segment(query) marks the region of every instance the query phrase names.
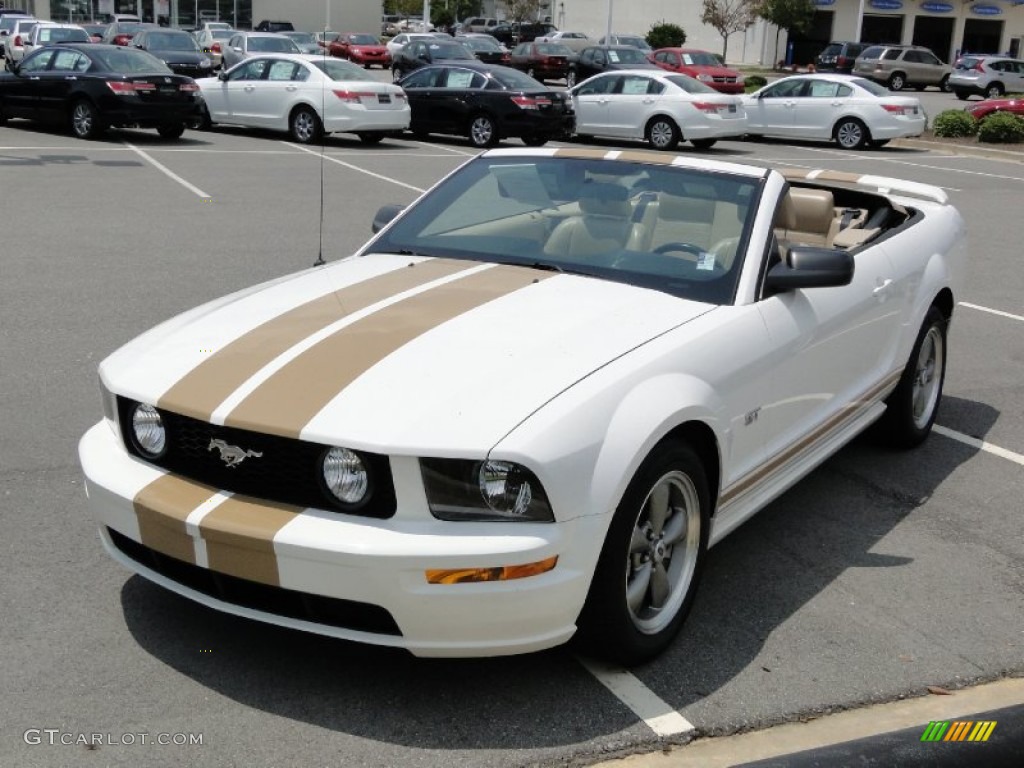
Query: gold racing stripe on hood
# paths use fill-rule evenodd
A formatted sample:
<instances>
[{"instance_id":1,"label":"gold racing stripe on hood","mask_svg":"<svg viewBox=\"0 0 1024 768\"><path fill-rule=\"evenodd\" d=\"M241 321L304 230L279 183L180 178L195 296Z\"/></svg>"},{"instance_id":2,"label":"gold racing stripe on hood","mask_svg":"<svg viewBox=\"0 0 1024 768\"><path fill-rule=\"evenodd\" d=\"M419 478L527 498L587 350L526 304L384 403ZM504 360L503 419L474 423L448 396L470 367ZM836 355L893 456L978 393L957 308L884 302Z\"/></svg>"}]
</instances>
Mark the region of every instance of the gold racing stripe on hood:
<instances>
[{"instance_id":1,"label":"gold racing stripe on hood","mask_svg":"<svg viewBox=\"0 0 1024 768\"><path fill-rule=\"evenodd\" d=\"M199 525L200 534L205 542L208 566L211 570L245 579L280 587L279 571L273 541L279 531L302 512L300 508L283 504L237 496L233 496L205 515Z\"/></svg>"},{"instance_id":2,"label":"gold racing stripe on hood","mask_svg":"<svg viewBox=\"0 0 1024 768\"><path fill-rule=\"evenodd\" d=\"M216 494L216 489L169 474L165 474L150 483L139 491L133 499L133 505L137 516L142 544L167 556L190 563L195 564L194 540L187 532L185 520L191 512Z\"/></svg>"},{"instance_id":3,"label":"gold racing stripe on hood","mask_svg":"<svg viewBox=\"0 0 1024 768\"><path fill-rule=\"evenodd\" d=\"M523 267L497 266L450 282L395 303L351 324L311 347L271 376L244 399L226 416L225 425L296 438L309 421L348 385L387 356L418 337L444 323L493 300L507 295L550 276Z\"/></svg>"},{"instance_id":4,"label":"gold racing stripe on hood","mask_svg":"<svg viewBox=\"0 0 1024 768\"><path fill-rule=\"evenodd\" d=\"M208 422L215 409L243 383L278 356L318 331L345 316L364 309L391 296L458 272L478 266L476 262L441 259L433 259L412 264L332 292L296 307L254 328L217 351L178 380L157 402L158 407Z\"/></svg>"}]
</instances>

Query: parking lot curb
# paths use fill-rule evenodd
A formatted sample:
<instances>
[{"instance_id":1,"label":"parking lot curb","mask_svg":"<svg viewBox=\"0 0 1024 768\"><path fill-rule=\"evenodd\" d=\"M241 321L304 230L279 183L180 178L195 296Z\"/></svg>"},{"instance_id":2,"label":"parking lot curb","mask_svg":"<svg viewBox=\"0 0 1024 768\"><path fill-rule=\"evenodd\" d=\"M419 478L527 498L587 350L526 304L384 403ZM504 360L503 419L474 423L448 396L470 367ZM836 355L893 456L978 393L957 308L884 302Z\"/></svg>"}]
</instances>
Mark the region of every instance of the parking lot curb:
<instances>
[{"instance_id":1,"label":"parking lot curb","mask_svg":"<svg viewBox=\"0 0 1024 768\"><path fill-rule=\"evenodd\" d=\"M1024 678L1005 678L994 682L948 692L942 695L928 695L849 710L803 722L793 722L736 735L696 739L685 745L643 755L638 754L595 764L592 768L724 768L826 747L921 726L922 731L930 722L966 718L971 715L1024 704Z\"/></svg>"},{"instance_id":2,"label":"parking lot curb","mask_svg":"<svg viewBox=\"0 0 1024 768\"><path fill-rule=\"evenodd\" d=\"M896 139L891 141L890 146L904 148L925 150L955 155L1024 163L1024 145L1020 145L1019 149L1010 150L918 139Z\"/></svg>"}]
</instances>

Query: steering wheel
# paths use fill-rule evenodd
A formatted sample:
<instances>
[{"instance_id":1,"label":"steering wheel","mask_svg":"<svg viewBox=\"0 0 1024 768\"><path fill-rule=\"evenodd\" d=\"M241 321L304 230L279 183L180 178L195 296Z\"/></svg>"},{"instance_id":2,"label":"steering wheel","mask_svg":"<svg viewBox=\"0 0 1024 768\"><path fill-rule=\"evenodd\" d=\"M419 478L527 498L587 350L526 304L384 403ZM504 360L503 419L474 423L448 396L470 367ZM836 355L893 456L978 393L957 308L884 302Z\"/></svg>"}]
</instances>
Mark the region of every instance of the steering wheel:
<instances>
[{"instance_id":1,"label":"steering wheel","mask_svg":"<svg viewBox=\"0 0 1024 768\"><path fill-rule=\"evenodd\" d=\"M704 249L690 243L684 242L668 242L654 249L652 253L663 254L678 252L685 252L700 257L705 253Z\"/></svg>"}]
</instances>

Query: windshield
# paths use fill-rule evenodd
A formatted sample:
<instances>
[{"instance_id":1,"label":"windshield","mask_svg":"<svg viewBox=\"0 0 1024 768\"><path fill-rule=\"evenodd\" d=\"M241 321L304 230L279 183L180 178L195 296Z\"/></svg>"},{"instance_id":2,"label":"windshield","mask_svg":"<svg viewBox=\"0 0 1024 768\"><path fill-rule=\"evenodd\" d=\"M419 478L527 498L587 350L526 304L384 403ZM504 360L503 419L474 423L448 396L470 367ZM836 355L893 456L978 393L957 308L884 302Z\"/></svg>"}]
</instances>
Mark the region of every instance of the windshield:
<instances>
[{"instance_id":1,"label":"windshield","mask_svg":"<svg viewBox=\"0 0 1024 768\"><path fill-rule=\"evenodd\" d=\"M433 59L471 59L475 58L466 48L458 44L441 44L433 43L429 45L430 53Z\"/></svg>"},{"instance_id":2,"label":"windshield","mask_svg":"<svg viewBox=\"0 0 1024 768\"><path fill-rule=\"evenodd\" d=\"M97 46L96 50L90 50L90 55L101 63L106 70L127 74L144 74L155 73L166 74L172 72L163 61L144 51L119 46L116 50Z\"/></svg>"},{"instance_id":3,"label":"windshield","mask_svg":"<svg viewBox=\"0 0 1024 768\"><path fill-rule=\"evenodd\" d=\"M349 40L351 44L358 45L380 45L379 39L372 35L366 34L355 34L350 36Z\"/></svg>"},{"instance_id":4,"label":"windshield","mask_svg":"<svg viewBox=\"0 0 1024 768\"><path fill-rule=\"evenodd\" d=\"M45 27L38 30L38 42L41 44L45 43L68 42L88 42L90 38L88 34L85 30L78 28L49 28Z\"/></svg>"},{"instance_id":5,"label":"windshield","mask_svg":"<svg viewBox=\"0 0 1024 768\"><path fill-rule=\"evenodd\" d=\"M485 38L465 38L459 40L459 43L468 47L473 50L485 52L496 51L500 51L502 47L495 41L490 41Z\"/></svg>"},{"instance_id":6,"label":"windshield","mask_svg":"<svg viewBox=\"0 0 1024 768\"><path fill-rule=\"evenodd\" d=\"M667 75L665 79L672 83L689 94L710 93L719 93L719 92L694 78L684 75L676 74Z\"/></svg>"},{"instance_id":7,"label":"windshield","mask_svg":"<svg viewBox=\"0 0 1024 768\"><path fill-rule=\"evenodd\" d=\"M872 81L862 78L854 78L851 82L875 96L885 96L890 93L887 87L882 86Z\"/></svg>"},{"instance_id":8,"label":"windshield","mask_svg":"<svg viewBox=\"0 0 1024 768\"><path fill-rule=\"evenodd\" d=\"M732 302L741 269L741 258L756 208L760 179L715 171L630 161L548 156L482 157L466 165L406 212L368 246L367 251L440 256L487 262L528 265L651 288L681 297L716 304ZM684 237L677 232L680 220L691 222Z\"/></svg>"},{"instance_id":9,"label":"windshield","mask_svg":"<svg viewBox=\"0 0 1024 768\"><path fill-rule=\"evenodd\" d=\"M624 36L621 35L616 37L617 44L633 46L642 50L650 50L650 46L646 41L646 40L640 37Z\"/></svg>"},{"instance_id":10,"label":"windshield","mask_svg":"<svg viewBox=\"0 0 1024 768\"><path fill-rule=\"evenodd\" d=\"M694 66L708 66L715 67L720 66L720 62L712 55L708 53L681 53L683 64Z\"/></svg>"},{"instance_id":11,"label":"windshield","mask_svg":"<svg viewBox=\"0 0 1024 768\"><path fill-rule=\"evenodd\" d=\"M193 37L186 33L178 34L171 32L162 32L147 35L147 46L150 50L173 51L197 51L198 47Z\"/></svg>"},{"instance_id":12,"label":"windshield","mask_svg":"<svg viewBox=\"0 0 1024 768\"><path fill-rule=\"evenodd\" d=\"M347 61L329 58L310 59L310 64L325 73L331 80L338 81L378 82L373 76L368 74L364 69Z\"/></svg>"},{"instance_id":13,"label":"windshield","mask_svg":"<svg viewBox=\"0 0 1024 768\"><path fill-rule=\"evenodd\" d=\"M317 39L312 33L296 32L286 32L285 35L298 44L303 45L317 45Z\"/></svg>"},{"instance_id":14,"label":"windshield","mask_svg":"<svg viewBox=\"0 0 1024 768\"><path fill-rule=\"evenodd\" d=\"M520 71L506 67L492 67L490 71L494 80L496 81L507 89L518 90L548 90L548 88L535 79Z\"/></svg>"},{"instance_id":15,"label":"windshield","mask_svg":"<svg viewBox=\"0 0 1024 768\"><path fill-rule=\"evenodd\" d=\"M278 52L299 53L299 49L293 41L285 37L253 37L249 39L248 51L258 52Z\"/></svg>"},{"instance_id":16,"label":"windshield","mask_svg":"<svg viewBox=\"0 0 1024 768\"><path fill-rule=\"evenodd\" d=\"M622 48L620 49L608 49L607 53L609 61L628 64L641 63L649 62L643 52L636 48Z\"/></svg>"}]
</instances>

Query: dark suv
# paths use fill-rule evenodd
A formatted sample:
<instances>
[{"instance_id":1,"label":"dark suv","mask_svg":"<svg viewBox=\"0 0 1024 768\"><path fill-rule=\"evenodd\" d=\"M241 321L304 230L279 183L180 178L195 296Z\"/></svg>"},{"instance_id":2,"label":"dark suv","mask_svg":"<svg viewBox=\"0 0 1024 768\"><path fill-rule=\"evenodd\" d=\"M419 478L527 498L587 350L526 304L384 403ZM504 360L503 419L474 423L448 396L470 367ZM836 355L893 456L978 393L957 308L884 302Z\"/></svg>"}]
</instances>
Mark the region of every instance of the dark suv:
<instances>
[{"instance_id":1,"label":"dark suv","mask_svg":"<svg viewBox=\"0 0 1024 768\"><path fill-rule=\"evenodd\" d=\"M262 20L254 29L254 31L267 32L276 32L274 33L295 31L293 24L288 21Z\"/></svg>"},{"instance_id":2,"label":"dark suv","mask_svg":"<svg viewBox=\"0 0 1024 768\"><path fill-rule=\"evenodd\" d=\"M835 41L829 43L816 59L816 70L847 74L851 73L856 58L870 44L855 42Z\"/></svg>"}]
</instances>

